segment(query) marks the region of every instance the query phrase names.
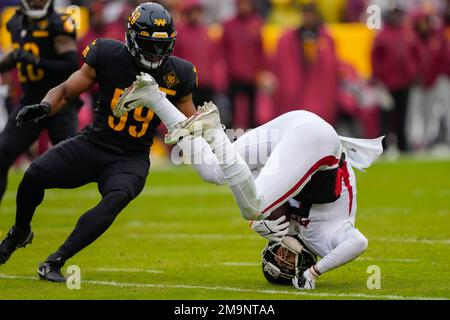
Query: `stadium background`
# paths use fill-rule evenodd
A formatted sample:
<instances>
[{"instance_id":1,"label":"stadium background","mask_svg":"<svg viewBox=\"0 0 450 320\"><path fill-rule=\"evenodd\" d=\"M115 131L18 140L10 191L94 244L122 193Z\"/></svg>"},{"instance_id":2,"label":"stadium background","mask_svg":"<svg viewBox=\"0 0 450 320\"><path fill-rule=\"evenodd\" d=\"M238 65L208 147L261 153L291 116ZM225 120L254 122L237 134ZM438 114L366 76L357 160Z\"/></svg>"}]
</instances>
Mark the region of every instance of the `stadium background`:
<instances>
[{"instance_id":1,"label":"stadium background","mask_svg":"<svg viewBox=\"0 0 450 320\"><path fill-rule=\"evenodd\" d=\"M239 26L243 30L235 31L232 21L237 11L236 0L221 1L209 0L168 0L160 1L170 9L179 28L178 46L174 53L193 62L199 71L199 84L202 91L198 104L210 98L222 108L224 120L229 127L245 129L266 122L281 113L301 107L317 113L335 126L340 134L371 138L384 134L388 135L388 153L393 159L398 156L397 139L388 133L405 124L406 146L399 145L400 151L427 152L448 155L450 136L450 99L446 93L450 92L449 65L450 30L448 26L450 14L446 0L400 1L337 0L333 1L265 0L255 1L255 27L250 23ZM401 86L409 92L408 110L400 113L390 94L389 79L377 79L373 64L377 59L372 59L375 36L379 30L369 30L367 8L373 4L380 7L383 21L396 4L404 11L407 36L397 38L397 50L394 45L389 49L395 52L410 44L413 57L404 56L405 63L416 66L415 73ZM80 51L91 41L98 37L108 37L123 41L127 15L139 1L56 1L58 8L72 13L78 27L78 41ZM324 23L324 30L318 38L304 43L303 51L317 52L314 61L306 62L306 54L298 58L289 53L290 45L279 46L282 37L288 32L303 25L303 9L312 3L316 4L318 19ZM4 102L0 124L6 121L7 112L17 106L20 93L15 72L2 77ZM1 51L7 52L11 45L5 24L15 9L10 7L19 1L2 1L0 37ZM89 123L96 96L96 89L83 97L85 105L80 114L80 127ZM200 7L199 28L190 28L187 16ZM431 31L428 39L421 41L418 30L423 21L428 24ZM249 111L250 101L244 97L252 94L251 90L256 90L255 111ZM256 28L256 35L262 38L261 54L251 34L251 28ZM157 143L154 156L168 157L166 149ZM293 90L303 97L296 100L280 99ZM37 149L38 155L47 149L48 144L45 134ZM309 64L310 70L296 70L298 61ZM397 73L403 73L401 68L391 68L392 78L398 77ZM201 44L189 45L185 42L198 38ZM240 41L243 34L254 42ZM444 43L437 52L434 48L440 42ZM395 120L390 120L386 113L392 113ZM385 68L382 62L378 64L377 69ZM237 86L242 94L234 94ZM406 37L415 38L407 44ZM285 73L285 63L291 73ZM387 60L384 65L394 64ZM259 59L258 63L247 63ZM258 54L264 55L260 60Z\"/></svg>"},{"instance_id":2,"label":"stadium background","mask_svg":"<svg viewBox=\"0 0 450 320\"><path fill-rule=\"evenodd\" d=\"M0 298L179 298L183 299L300 298L450 298L448 248L450 236L448 225L450 130L450 0L406 0L396 2L398 7L391 7L394 1L346 0L299 1L295 0L257 0L255 12L264 23L257 25L256 39L261 35L263 57L261 65L255 65L259 45L239 40L240 36L251 37L254 30L241 29L236 34L229 22L235 16L237 0L169 0L160 2L168 7L176 20L179 31L175 54L190 60L201 57L197 64L201 91L219 104L228 127L247 128L267 121L288 109L280 104L279 97L293 91L308 101L320 101L312 106L300 102L289 106L311 108L332 123L341 134L369 138L385 134L390 137L387 151L381 161L365 175L358 174L359 203L358 226L369 238L369 252L354 263L328 275L320 282L321 292L304 294L278 287L270 292L259 271L259 253L265 243L247 230L227 189L204 185L189 168L172 168L169 159L170 151L159 141L152 150L153 167L147 190L119 218L112 230L74 260L86 270L88 291L70 292L63 288L29 283L31 271L53 244L62 240L81 212L95 202L98 196L94 185L72 191L51 191L37 214L35 225L41 239L29 249L19 252L14 262L2 268L0 277L5 289L0 294ZM394 53L399 47L411 46L411 60L406 55L403 64L417 68L401 89L409 92L407 111L398 115L388 85L375 76L373 52L375 38L386 29L370 30L367 26L367 9L372 3L382 8L382 19L399 8L404 13L405 31L410 37L399 36L390 48ZM56 1L58 8L72 12L79 28L78 42L80 51L95 38L105 37L123 40L127 15L139 1ZM282 37L305 23L302 11L312 3L316 4L317 15L324 24L323 34L302 46L302 55L293 56L289 50L279 50ZM50 147L44 133L38 143L16 163L19 169L11 173L11 182L1 209L0 234L4 234L13 218L15 194L23 167ZM0 124L5 123L8 113L18 105L20 94L16 73L0 76ZM10 47L9 36L4 27L18 0L1 0L0 49L4 54ZM365 286L367 265L375 263L382 266L386 281L382 291L368 290ZM85 103L79 114L81 128L90 122L97 92L95 88L82 97ZM392 113L406 125L407 146L398 147L398 140L387 126ZM256 88L255 112L249 112L250 103L245 98L246 89L232 101L232 83ZM202 31L186 27L186 13L202 6ZM425 23L429 26L428 41L417 33ZM316 71L299 75L303 62ZM190 46L182 41L184 37L203 40ZM230 30L228 46L223 44L227 25ZM385 61L394 78L398 70ZM246 64L254 66L255 71L249 73ZM238 64L242 69L229 73ZM280 69L292 71L283 75Z\"/></svg>"}]
</instances>

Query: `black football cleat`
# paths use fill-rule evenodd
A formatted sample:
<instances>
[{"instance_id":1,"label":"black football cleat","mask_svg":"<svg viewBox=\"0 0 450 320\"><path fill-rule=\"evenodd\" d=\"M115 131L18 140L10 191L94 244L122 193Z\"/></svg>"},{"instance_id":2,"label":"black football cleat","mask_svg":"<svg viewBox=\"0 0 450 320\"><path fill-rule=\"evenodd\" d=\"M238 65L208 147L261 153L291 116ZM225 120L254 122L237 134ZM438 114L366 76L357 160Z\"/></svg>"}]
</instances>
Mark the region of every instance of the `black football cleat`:
<instances>
[{"instance_id":1,"label":"black football cleat","mask_svg":"<svg viewBox=\"0 0 450 320\"><path fill-rule=\"evenodd\" d=\"M37 271L40 279L43 280L53 282L66 282L66 278L63 275L61 271L61 266L58 264L51 262L44 262L39 265L39 266Z\"/></svg>"},{"instance_id":2,"label":"black football cleat","mask_svg":"<svg viewBox=\"0 0 450 320\"><path fill-rule=\"evenodd\" d=\"M26 236L18 236L15 225L9 231L5 238L4 238L0 244L0 265L5 264L9 259L13 252L19 248L23 248L27 245L32 243L34 236L33 232L30 230Z\"/></svg>"}]
</instances>

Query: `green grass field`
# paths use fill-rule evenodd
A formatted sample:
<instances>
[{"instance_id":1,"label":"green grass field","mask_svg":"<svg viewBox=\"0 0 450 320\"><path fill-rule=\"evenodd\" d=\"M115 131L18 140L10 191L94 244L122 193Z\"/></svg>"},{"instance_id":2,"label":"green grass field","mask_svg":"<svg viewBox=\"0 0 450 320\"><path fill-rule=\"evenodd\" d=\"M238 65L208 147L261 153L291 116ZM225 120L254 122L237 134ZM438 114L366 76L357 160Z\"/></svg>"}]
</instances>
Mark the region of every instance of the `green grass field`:
<instances>
[{"instance_id":1,"label":"green grass field","mask_svg":"<svg viewBox=\"0 0 450 320\"><path fill-rule=\"evenodd\" d=\"M113 226L96 242L69 261L67 265L78 265L82 272L82 286L80 290L69 290L65 285L47 283L37 280L36 269L38 264L57 248L71 231L81 213L93 206L100 199L95 184L74 190L48 190L44 202L37 210L33 224L36 237L32 245L17 251L6 265L0 266L0 299L425 299L450 298L450 162L405 160L395 163L379 162L366 173L358 173L358 198L357 227L369 238L369 248L358 260L326 274L319 279L313 292L297 291L293 288L267 284L261 273L260 253L265 244L264 239L253 233L242 218L228 189L203 183L190 168L174 168L153 170L149 176L146 190L121 213ZM7 194L0 208L0 232L2 239L14 220L15 194L21 176L21 172L11 172ZM381 270L381 290L369 290L366 285L369 275L366 269L371 265L378 265Z\"/></svg>"}]
</instances>

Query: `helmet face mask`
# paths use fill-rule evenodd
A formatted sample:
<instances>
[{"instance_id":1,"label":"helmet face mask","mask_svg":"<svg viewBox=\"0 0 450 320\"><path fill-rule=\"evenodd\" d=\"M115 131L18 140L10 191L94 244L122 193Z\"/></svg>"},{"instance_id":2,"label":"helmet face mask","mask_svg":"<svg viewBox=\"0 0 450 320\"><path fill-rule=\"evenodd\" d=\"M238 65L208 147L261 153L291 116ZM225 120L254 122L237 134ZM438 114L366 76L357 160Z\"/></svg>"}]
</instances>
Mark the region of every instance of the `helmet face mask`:
<instances>
[{"instance_id":1,"label":"helmet face mask","mask_svg":"<svg viewBox=\"0 0 450 320\"><path fill-rule=\"evenodd\" d=\"M53 0L21 0L21 9L23 13L27 16L32 19L38 20L46 16L52 4Z\"/></svg>"},{"instance_id":2,"label":"helmet face mask","mask_svg":"<svg viewBox=\"0 0 450 320\"><path fill-rule=\"evenodd\" d=\"M264 249L262 253L262 263L263 273L265 277L269 282L277 284L291 284L292 280L296 275L301 274L307 269L316 263L316 256L308 250L301 242L298 238L290 237L286 237L282 242L269 242ZM295 248L289 244L294 242Z\"/></svg>"},{"instance_id":3,"label":"helmet face mask","mask_svg":"<svg viewBox=\"0 0 450 320\"><path fill-rule=\"evenodd\" d=\"M165 63L173 51L176 38L176 33L173 21L169 13L161 5L154 3L144 3L135 9L128 19L128 29L126 33L126 41L128 49L138 65L148 69L156 69Z\"/></svg>"}]
</instances>

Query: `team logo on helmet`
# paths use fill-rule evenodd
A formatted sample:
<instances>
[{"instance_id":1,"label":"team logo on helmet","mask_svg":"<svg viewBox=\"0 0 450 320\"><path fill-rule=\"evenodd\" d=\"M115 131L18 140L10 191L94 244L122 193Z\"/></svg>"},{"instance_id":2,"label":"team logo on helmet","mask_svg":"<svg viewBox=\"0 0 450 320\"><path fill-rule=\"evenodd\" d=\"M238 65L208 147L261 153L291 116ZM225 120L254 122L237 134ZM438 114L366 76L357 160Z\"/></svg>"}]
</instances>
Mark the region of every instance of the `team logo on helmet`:
<instances>
[{"instance_id":1,"label":"team logo on helmet","mask_svg":"<svg viewBox=\"0 0 450 320\"><path fill-rule=\"evenodd\" d=\"M167 22L167 20L165 19L154 19L154 21L153 21L155 25L159 27L163 27L166 26Z\"/></svg>"}]
</instances>

